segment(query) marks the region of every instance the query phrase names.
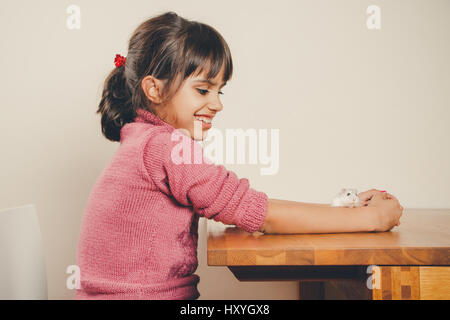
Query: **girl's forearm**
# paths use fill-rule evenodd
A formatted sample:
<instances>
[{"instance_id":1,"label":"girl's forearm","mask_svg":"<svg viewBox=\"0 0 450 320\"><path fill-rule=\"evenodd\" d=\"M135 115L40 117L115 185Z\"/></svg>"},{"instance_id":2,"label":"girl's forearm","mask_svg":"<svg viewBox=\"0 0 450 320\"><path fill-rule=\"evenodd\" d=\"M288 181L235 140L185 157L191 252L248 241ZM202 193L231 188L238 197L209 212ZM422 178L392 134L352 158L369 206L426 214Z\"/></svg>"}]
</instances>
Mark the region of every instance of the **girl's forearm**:
<instances>
[{"instance_id":1,"label":"girl's forearm","mask_svg":"<svg viewBox=\"0 0 450 320\"><path fill-rule=\"evenodd\" d=\"M265 221L260 231L266 233L282 233L286 234L309 233L327 233L350 232L368 232L374 230L373 223L373 218L368 207L346 208L348 207L332 207L327 204L304 203L300 202L274 199L268 199L268 203L266 217Z\"/></svg>"}]
</instances>

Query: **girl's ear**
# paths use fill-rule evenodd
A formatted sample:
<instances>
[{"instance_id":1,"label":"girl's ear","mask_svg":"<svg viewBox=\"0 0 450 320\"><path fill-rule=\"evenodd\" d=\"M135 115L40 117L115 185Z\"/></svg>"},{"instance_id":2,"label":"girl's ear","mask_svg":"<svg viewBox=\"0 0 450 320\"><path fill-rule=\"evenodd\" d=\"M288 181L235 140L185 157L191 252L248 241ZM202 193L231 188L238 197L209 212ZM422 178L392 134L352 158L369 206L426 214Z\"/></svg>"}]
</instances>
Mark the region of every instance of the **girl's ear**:
<instances>
[{"instance_id":1,"label":"girl's ear","mask_svg":"<svg viewBox=\"0 0 450 320\"><path fill-rule=\"evenodd\" d=\"M152 76L146 76L142 81L142 88L144 92L148 99L157 104L161 103L162 99L161 92L162 94L164 82Z\"/></svg>"}]
</instances>

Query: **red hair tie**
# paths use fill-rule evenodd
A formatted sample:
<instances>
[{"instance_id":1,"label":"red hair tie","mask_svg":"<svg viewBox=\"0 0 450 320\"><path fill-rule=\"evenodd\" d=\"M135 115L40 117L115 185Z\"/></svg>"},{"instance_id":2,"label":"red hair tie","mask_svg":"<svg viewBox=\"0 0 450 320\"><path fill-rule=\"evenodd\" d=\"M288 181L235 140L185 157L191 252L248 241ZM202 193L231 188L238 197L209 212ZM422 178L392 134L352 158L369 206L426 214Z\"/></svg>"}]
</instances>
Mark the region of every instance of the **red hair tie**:
<instances>
[{"instance_id":1,"label":"red hair tie","mask_svg":"<svg viewBox=\"0 0 450 320\"><path fill-rule=\"evenodd\" d=\"M116 56L114 62L116 67L125 66L126 58L120 55L121 54L116 54Z\"/></svg>"}]
</instances>

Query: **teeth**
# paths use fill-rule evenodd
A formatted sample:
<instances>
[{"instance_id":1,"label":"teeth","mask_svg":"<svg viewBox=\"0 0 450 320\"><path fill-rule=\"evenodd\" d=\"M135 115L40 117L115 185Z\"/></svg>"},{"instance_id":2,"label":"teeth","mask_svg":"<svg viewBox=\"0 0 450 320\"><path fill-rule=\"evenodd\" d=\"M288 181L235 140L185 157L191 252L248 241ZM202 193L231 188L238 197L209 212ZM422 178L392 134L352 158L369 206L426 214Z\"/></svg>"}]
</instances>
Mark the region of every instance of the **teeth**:
<instances>
[{"instance_id":1,"label":"teeth","mask_svg":"<svg viewBox=\"0 0 450 320\"><path fill-rule=\"evenodd\" d=\"M206 123L211 123L212 121L212 119L205 117L195 116L196 119L200 121L202 121Z\"/></svg>"}]
</instances>

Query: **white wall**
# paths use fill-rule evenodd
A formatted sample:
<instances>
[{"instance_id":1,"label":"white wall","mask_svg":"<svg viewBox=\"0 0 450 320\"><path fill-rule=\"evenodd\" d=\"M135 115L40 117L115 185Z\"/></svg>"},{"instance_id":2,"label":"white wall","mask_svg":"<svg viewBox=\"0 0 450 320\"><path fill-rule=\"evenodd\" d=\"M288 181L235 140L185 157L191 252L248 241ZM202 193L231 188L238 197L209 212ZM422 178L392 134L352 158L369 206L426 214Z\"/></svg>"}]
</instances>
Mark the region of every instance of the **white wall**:
<instances>
[{"instance_id":1,"label":"white wall","mask_svg":"<svg viewBox=\"0 0 450 320\"><path fill-rule=\"evenodd\" d=\"M74 293L66 288L66 267L76 263L76 249L83 211L92 185L119 145L101 136L99 116L95 114L105 76L114 68L113 62L116 52L126 56L127 42L134 28L147 18L171 10L186 18L210 24L224 36L232 51L235 69L233 78L224 89L224 109L215 123L218 129L235 128L280 129L280 168L277 175L260 176L261 165L226 165L241 177L248 177L253 188L265 192L272 198L311 202L328 202L341 187L353 187L361 191L372 188L384 189L395 195L406 208L450 208L450 202L450 44L450 0L375 1L346 0L274 1L128 1L33 1L3 0L0 13L1 51L0 105L1 109L0 134L0 209L35 202L41 224L47 265L50 299L71 299ZM298 292L295 282L239 283L225 267L207 267L206 262L206 221L201 218L199 251L200 299L296 299ZM81 30L69 30L66 26L67 6L75 4L81 7ZM381 8L381 30L368 30L366 8L373 3Z\"/></svg>"}]
</instances>

